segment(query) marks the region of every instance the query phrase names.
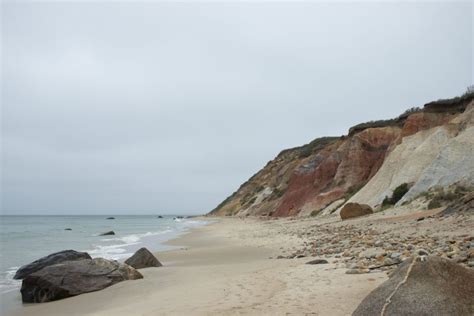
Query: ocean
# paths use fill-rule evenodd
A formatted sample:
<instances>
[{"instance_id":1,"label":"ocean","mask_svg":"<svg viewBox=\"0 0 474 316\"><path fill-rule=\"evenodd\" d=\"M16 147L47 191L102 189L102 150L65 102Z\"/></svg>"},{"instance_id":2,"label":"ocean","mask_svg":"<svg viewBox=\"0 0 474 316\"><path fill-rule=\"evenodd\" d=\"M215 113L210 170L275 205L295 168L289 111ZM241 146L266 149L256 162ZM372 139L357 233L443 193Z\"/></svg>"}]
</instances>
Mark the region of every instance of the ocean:
<instances>
[{"instance_id":1,"label":"ocean","mask_svg":"<svg viewBox=\"0 0 474 316\"><path fill-rule=\"evenodd\" d=\"M12 278L19 267L54 252L69 249L88 252L92 257L101 257L109 259L124 260L130 256L141 247L146 247L152 251L162 251L174 248L163 244L164 242L174 238L191 228L205 225L207 221L190 218L179 219L174 216L164 216L160 218L152 215L122 216L112 216L116 219L107 219L108 215L94 216L0 216L0 294L20 289L21 281ZM102 236L99 234L112 230L116 235Z\"/></svg>"}]
</instances>

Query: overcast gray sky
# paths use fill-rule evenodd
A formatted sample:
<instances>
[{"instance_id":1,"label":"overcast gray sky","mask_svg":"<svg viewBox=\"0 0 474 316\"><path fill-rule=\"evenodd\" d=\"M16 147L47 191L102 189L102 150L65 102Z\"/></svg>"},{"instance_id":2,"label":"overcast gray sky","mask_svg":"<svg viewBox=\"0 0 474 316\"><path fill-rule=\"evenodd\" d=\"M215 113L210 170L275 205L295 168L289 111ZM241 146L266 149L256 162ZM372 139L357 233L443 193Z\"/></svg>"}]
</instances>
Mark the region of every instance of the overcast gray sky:
<instances>
[{"instance_id":1,"label":"overcast gray sky","mask_svg":"<svg viewBox=\"0 0 474 316\"><path fill-rule=\"evenodd\" d=\"M350 126L368 120L394 117L406 109L435 99L460 95L473 81L473 3L337 3L273 3L133 2L35 3L7 1L2 4L2 178L2 214L114 214L201 213L209 211L283 149L300 145L320 136L345 134Z\"/></svg>"}]
</instances>

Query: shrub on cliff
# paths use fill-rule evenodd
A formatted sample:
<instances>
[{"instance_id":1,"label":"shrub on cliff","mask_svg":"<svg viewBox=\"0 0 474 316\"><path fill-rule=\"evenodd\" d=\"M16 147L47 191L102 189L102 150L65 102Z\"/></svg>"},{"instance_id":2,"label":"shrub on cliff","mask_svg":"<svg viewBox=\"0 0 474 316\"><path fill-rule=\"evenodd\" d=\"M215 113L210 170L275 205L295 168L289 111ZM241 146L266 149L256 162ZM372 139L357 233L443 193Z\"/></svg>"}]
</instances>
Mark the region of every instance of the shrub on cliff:
<instances>
[{"instance_id":1,"label":"shrub on cliff","mask_svg":"<svg viewBox=\"0 0 474 316\"><path fill-rule=\"evenodd\" d=\"M448 191L442 190L437 192L433 195L427 196L432 200L428 203L427 207L428 209L432 209L440 207L449 203L456 200L460 200L469 190L465 188L458 186L453 189Z\"/></svg>"},{"instance_id":2,"label":"shrub on cliff","mask_svg":"<svg viewBox=\"0 0 474 316\"><path fill-rule=\"evenodd\" d=\"M394 189L391 197L386 196L382 203L382 207L391 205L395 205L408 191L409 190L409 186L407 183L403 183Z\"/></svg>"}]
</instances>

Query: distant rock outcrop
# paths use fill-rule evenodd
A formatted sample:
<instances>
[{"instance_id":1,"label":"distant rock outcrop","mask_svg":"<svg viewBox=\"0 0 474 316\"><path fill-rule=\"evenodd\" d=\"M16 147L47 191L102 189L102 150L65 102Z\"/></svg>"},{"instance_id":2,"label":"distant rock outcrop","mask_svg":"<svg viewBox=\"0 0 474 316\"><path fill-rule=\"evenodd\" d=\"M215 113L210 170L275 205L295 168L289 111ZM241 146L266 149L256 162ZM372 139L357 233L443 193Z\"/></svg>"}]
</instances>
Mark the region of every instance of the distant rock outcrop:
<instances>
[{"instance_id":1,"label":"distant rock outcrop","mask_svg":"<svg viewBox=\"0 0 474 316\"><path fill-rule=\"evenodd\" d=\"M343 220L366 215L372 214L373 212L372 208L368 205L364 204L352 203L346 203L340 212L340 216Z\"/></svg>"},{"instance_id":2,"label":"distant rock outcrop","mask_svg":"<svg viewBox=\"0 0 474 316\"><path fill-rule=\"evenodd\" d=\"M147 249L143 247L134 253L134 255L126 260L125 263L131 266L136 269L138 269L150 267L161 267L162 265L154 255Z\"/></svg>"},{"instance_id":3,"label":"distant rock outcrop","mask_svg":"<svg viewBox=\"0 0 474 316\"><path fill-rule=\"evenodd\" d=\"M90 255L85 252L78 252L74 250L62 250L64 251L57 252L41 258L29 264L23 266L15 273L14 279L23 279L28 275L37 271L45 267L67 261L71 261L85 259L91 259Z\"/></svg>"},{"instance_id":4,"label":"distant rock outcrop","mask_svg":"<svg viewBox=\"0 0 474 316\"><path fill-rule=\"evenodd\" d=\"M68 261L58 264L48 266L27 276L23 280L21 290L22 298L23 302L32 303L39 303L57 300L89 292L100 290L119 282L126 280L140 279L144 277L135 269L125 264L121 264L116 261L112 261L101 258L87 259L73 261Z\"/></svg>"},{"instance_id":5,"label":"distant rock outcrop","mask_svg":"<svg viewBox=\"0 0 474 316\"><path fill-rule=\"evenodd\" d=\"M391 275L389 279L369 294L360 304L354 312L352 316L392 315L474 315L474 270L462 266L444 258L436 257L418 257L407 260Z\"/></svg>"}]
</instances>

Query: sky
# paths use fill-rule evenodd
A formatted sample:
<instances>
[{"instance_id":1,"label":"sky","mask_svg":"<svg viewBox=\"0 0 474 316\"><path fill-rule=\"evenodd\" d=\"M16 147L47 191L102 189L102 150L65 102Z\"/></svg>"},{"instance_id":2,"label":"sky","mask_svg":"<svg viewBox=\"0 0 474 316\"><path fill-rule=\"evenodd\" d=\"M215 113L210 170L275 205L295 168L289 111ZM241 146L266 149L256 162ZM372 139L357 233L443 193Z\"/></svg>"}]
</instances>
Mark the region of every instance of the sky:
<instances>
[{"instance_id":1,"label":"sky","mask_svg":"<svg viewBox=\"0 0 474 316\"><path fill-rule=\"evenodd\" d=\"M1 8L2 61L1 76L1 214L200 214L211 210L283 149L304 144L317 137L345 135L349 127L361 122L394 117L413 106L421 106L430 101L462 94L473 81L473 2L393 2L381 4L373 2L341 3L304 2L141 2L79 1L34 2L5 0Z\"/></svg>"}]
</instances>

